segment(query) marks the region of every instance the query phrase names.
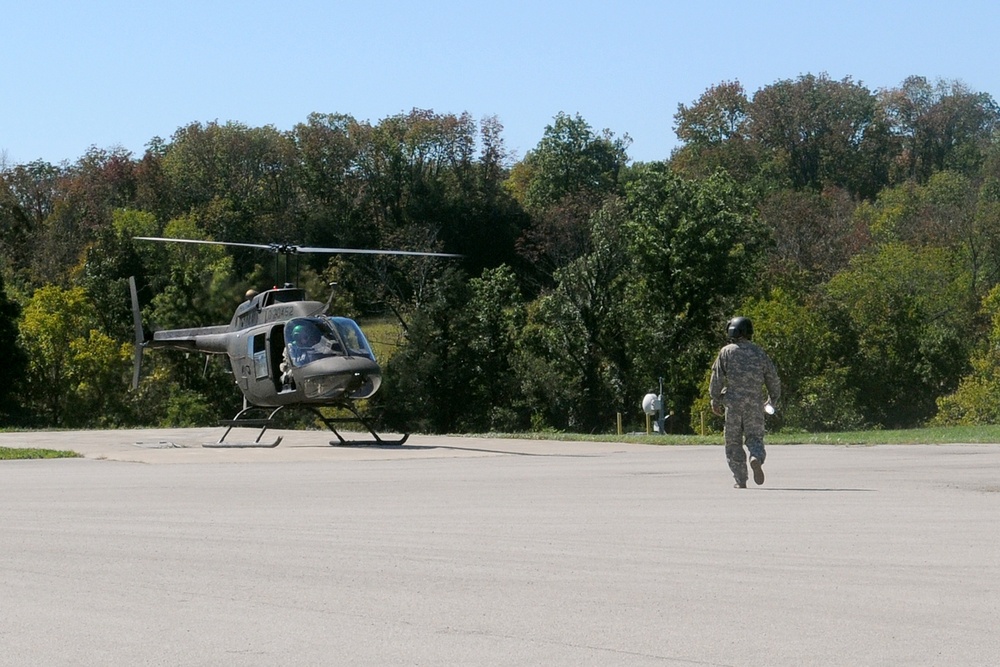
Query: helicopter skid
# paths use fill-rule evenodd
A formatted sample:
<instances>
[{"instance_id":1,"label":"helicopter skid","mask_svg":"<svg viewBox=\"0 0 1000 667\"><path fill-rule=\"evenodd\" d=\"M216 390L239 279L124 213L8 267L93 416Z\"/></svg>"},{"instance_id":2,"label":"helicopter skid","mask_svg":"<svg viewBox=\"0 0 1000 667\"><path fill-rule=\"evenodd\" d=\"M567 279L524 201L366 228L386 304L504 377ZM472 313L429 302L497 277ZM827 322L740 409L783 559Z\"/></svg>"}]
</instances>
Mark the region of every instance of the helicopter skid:
<instances>
[{"instance_id":1,"label":"helicopter skid","mask_svg":"<svg viewBox=\"0 0 1000 667\"><path fill-rule=\"evenodd\" d=\"M388 440L379 436L370 423L359 414L350 403L345 403L338 406L351 412L354 417L326 417L314 408L309 407L315 414L337 438L337 440L331 440L329 444L336 447L366 447L399 446L405 443L410 434L404 434L400 438ZM372 440L348 440L335 428L334 423L354 422L363 425L372 436Z\"/></svg>"},{"instance_id":2,"label":"helicopter skid","mask_svg":"<svg viewBox=\"0 0 1000 667\"><path fill-rule=\"evenodd\" d=\"M394 446L400 446L404 444L410 435L405 433L401 438L389 440L382 438L371 430L374 439L370 440L347 440L340 435L340 433L331 428L334 434L338 436L339 440L331 440L329 444L335 447L371 447Z\"/></svg>"},{"instance_id":3,"label":"helicopter skid","mask_svg":"<svg viewBox=\"0 0 1000 667\"><path fill-rule=\"evenodd\" d=\"M204 443L201 447L208 448L276 448L283 438L279 436L275 441L262 443L258 441L250 442L228 442Z\"/></svg>"},{"instance_id":4,"label":"helicopter skid","mask_svg":"<svg viewBox=\"0 0 1000 667\"><path fill-rule=\"evenodd\" d=\"M220 422L227 429L217 443L203 444L203 447L218 448L274 448L282 441L281 436L272 442L260 442L264 434L271 425L275 423L275 417L282 409L289 408L305 409L313 413L337 438L328 444L338 447L367 447L400 446L404 444L410 435L405 433L398 439L385 439L380 436L366 419L362 417L348 401L335 406L349 411L353 416L349 417L326 417L315 406L298 404L277 407L264 418L249 418L243 416L252 411L264 409L259 406L247 406L231 420ZM372 440L348 440L337 430L334 423L355 422L363 425L372 436ZM257 438L252 442L226 442L227 437L234 427L261 428Z\"/></svg>"},{"instance_id":5,"label":"helicopter skid","mask_svg":"<svg viewBox=\"0 0 1000 667\"><path fill-rule=\"evenodd\" d=\"M282 408L277 408L264 418L247 418L242 416L253 410L260 409L256 406L250 406L245 408L231 420L220 422L220 424L228 427L217 443L205 443L202 447L217 448L273 448L278 446L282 439L281 435L272 442L261 442L261 439L268 428L273 422L275 414ZM257 438L252 442L225 442L226 438L234 427L261 428Z\"/></svg>"}]
</instances>

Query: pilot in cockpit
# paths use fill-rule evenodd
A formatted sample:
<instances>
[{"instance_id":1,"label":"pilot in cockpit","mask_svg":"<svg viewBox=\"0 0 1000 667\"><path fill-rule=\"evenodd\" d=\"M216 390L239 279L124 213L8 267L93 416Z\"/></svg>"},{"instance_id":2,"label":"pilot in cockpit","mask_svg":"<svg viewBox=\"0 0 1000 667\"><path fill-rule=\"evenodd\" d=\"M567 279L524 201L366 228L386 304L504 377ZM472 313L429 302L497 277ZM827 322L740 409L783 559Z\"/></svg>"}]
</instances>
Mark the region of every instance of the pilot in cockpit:
<instances>
[{"instance_id":1,"label":"pilot in cockpit","mask_svg":"<svg viewBox=\"0 0 1000 667\"><path fill-rule=\"evenodd\" d=\"M322 344L322 335L315 323L306 321L294 324L291 333L291 339L288 346L290 359L295 366L302 366L327 354Z\"/></svg>"}]
</instances>

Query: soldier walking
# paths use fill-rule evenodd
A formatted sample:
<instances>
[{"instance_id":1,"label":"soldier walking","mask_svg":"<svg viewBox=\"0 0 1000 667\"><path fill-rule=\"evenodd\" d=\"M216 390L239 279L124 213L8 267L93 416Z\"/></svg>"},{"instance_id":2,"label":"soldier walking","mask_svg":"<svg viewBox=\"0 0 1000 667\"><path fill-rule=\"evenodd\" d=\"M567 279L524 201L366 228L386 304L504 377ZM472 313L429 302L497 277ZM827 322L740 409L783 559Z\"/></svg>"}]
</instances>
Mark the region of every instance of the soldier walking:
<instances>
[{"instance_id":1,"label":"soldier walking","mask_svg":"<svg viewBox=\"0 0 1000 667\"><path fill-rule=\"evenodd\" d=\"M746 450L749 450L751 468L757 485L763 484L765 478L762 466L766 456L764 444L765 406L775 405L780 398L781 384L773 362L761 348L752 342L753 326L749 317L735 317L727 323L728 344L721 349L713 365L709 389L712 411L725 417L724 437L727 461L736 481L735 488L745 488L748 476Z\"/></svg>"}]
</instances>

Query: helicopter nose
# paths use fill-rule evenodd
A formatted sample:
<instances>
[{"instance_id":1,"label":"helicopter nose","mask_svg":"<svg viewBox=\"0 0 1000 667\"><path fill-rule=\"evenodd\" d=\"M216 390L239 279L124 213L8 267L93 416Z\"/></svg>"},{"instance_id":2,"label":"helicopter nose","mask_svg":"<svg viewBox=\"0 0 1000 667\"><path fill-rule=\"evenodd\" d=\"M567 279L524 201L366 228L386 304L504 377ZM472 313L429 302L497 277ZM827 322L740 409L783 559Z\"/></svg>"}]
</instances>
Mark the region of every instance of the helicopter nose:
<instances>
[{"instance_id":1,"label":"helicopter nose","mask_svg":"<svg viewBox=\"0 0 1000 667\"><path fill-rule=\"evenodd\" d=\"M326 400L334 400L346 397L353 399L368 398L376 392L381 382L381 374L378 365L367 359L355 359L349 360L341 358L337 359L321 360L310 365L303 370L308 371L302 379L302 384L306 399L319 401Z\"/></svg>"}]
</instances>

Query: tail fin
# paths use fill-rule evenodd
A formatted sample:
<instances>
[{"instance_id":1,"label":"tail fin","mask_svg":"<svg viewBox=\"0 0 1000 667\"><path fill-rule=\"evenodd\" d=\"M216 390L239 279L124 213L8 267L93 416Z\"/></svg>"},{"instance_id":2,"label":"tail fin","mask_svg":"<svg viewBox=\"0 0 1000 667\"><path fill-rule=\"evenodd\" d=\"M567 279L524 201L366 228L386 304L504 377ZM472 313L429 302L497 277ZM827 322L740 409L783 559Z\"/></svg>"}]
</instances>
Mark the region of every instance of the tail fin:
<instances>
[{"instance_id":1,"label":"tail fin","mask_svg":"<svg viewBox=\"0 0 1000 667\"><path fill-rule=\"evenodd\" d=\"M140 376L143 351L146 343L145 336L142 325L136 285L134 276L129 276L129 283L135 332L134 361L134 368L132 386L133 391L138 387Z\"/></svg>"}]
</instances>

